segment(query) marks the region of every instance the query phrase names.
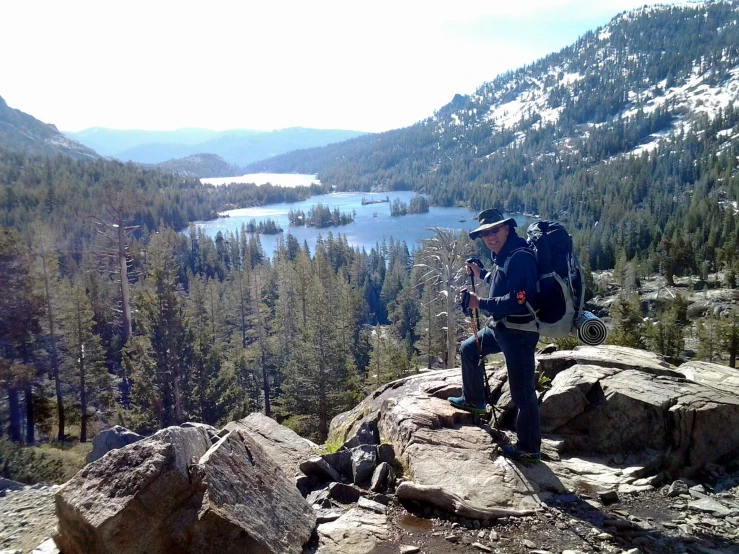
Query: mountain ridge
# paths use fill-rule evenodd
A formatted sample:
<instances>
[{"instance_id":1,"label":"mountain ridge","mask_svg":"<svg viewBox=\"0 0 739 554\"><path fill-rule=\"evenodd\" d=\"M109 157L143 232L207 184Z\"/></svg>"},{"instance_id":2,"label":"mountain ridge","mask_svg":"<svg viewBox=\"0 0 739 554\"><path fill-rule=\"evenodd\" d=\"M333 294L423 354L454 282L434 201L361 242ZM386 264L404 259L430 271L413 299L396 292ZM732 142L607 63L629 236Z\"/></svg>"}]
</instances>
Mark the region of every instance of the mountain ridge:
<instances>
[{"instance_id":1,"label":"mountain ridge","mask_svg":"<svg viewBox=\"0 0 739 554\"><path fill-rule=\"evenodd\" d=\"M119 130L95 127L76 132L65 133L70 137L95 149L102 154L124 161L152 164L157 164L202 153L218 155L232 165L243 166L255 161L297 149L319 146L342 141L365 134L359 131L294 127L270 131L261 131L246 129L234 129L223 131L214 131L196 128L188 128L172 131Z\"/></svg>"},{"instance_id":2,"label":"mountain ridge","mask_svg":"<svg viewBox=\"0 0 739 554\"><path fill-rule=\"evenodd\" d=\"M6 101L0 96L0 146L11 151L50 155L62 154L71 156L77 159L95 159L99 157L97 153L78 142L67 137L58 131L55 125L42 122L34 117L19 110L9 107Z\"/></svg>"},{"instance_id":3,"label":"mountain ridge","mask_svg":"<svg viewBox=\"0 0 739 554\"><path fill-rule=\"evenodd\" d=\"M646 149L654 150L658 141L687 119L697 119L702 111L711 118L739 96L739 61L734 40L738 40L736 1L726 0L677 6L654 6L621 13L605 26L585 34L574 44L513 71L506 72L483 84L473 94L456 96L431 116L406 128L354 139L342 144L282 155L248 165L247 171L294 171L320 174L321 180L342 188L343 174L360 173L361 188L386 187L429 189L439 183L438 170L451 165L478 166L471 172L455 166L446 171L467 173L472 183L485 173L483 165L495 165L495 157L528 141L528 131L539 132L533 139L546 142L539 151L540 155L562 155L603 126L657 113L660 119L650 128L642 126L629 149L610 154L639 154ZM655 19L652 39L638 38L645 51L634 48L635 40L629 35L649 18ZM620 67L633 87L626 88L615 78L598 80L598 72L613 72L612 67ZM697 62L686 68L684 52L697 52ZM700 43L711 31L710 26L715 20L724 27L714 27L710 45ZM374 170L366 160L356 161L361 156L378 161ZM411 150L425 159L409 162ZM717 59L716 45L722 45L724 59ZM675 66L659 76L659 71L670 65ZM706 24L691 20L701 16ZM382 149L394 151L386 157ZM681 45L683 52L674 52Z\"/></svg>"}]
</instances>

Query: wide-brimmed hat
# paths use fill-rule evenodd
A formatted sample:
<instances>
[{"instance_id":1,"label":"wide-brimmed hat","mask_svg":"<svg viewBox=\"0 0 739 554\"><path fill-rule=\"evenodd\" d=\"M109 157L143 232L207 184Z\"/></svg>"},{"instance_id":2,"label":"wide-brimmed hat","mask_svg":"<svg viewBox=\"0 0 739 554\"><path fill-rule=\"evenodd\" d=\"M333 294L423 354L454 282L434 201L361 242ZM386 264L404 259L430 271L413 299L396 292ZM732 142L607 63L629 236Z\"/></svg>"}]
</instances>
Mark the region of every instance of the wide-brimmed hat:
<instances>
[{"instance_id":1,"label":"wide-brimmed hat","mask_svg":"<svg viewBox=\"0 0 739 554\"><path fill-rule=\"evenodd\" d=\"M479 227L469 233L470 238L474 240L479 236L482 231L507 224L511 224L514 228L516 225L514 218L504 218L500 211L496 209L488 209L481 212L478 217L478 221Z\"/></svg>"}]
</instances>

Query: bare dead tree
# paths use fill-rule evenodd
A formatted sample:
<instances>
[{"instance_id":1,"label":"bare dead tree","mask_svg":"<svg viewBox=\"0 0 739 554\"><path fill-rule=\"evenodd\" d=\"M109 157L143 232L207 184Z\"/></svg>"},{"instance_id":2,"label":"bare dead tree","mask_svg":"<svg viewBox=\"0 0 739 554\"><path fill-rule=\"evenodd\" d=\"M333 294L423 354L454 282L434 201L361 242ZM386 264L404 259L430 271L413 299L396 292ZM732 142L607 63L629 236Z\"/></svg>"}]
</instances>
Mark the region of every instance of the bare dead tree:
<instances>
[{"instance_id":1,"label":"bare dead tree","mask_svg":"<svg viewBox=\"0 0 739 554\"><path fill-rule=\"evenodd\" d=\"M436 227L429 228L435 233L432 238L424 240L422 250L418 257L416 266L424 270L424 274L420 277L420 282L440 285L440 292L446 299L446 353L445 368L454 366L457 337L457 321L459 317L455 308L457 295L463 284L466 274L464 268L464 262L473 253L472 244L464 235L455 230Z\"/></svg>"},{"instance_id":2,"label":"bare dead tree","mask_svg":"<svg viewBox=\"0 0 739 554\"><path fill-rule=\"evenodd\" d=\"M113 275L120 287L121 295L121 303L120 310L124 344L132 337L132 320L130 282L130 271L132 260L129 250L132 234L139 226L130 224L134 218L134 208L137 204L137 193L130 189L124 187L114 181L104 187L103 208L102 218L95 216L93 218L97 226L97 232L104 240L104 245L98 249L98 253L109 262L106 266L107 271Z\"/></svg>"}]
</instances>

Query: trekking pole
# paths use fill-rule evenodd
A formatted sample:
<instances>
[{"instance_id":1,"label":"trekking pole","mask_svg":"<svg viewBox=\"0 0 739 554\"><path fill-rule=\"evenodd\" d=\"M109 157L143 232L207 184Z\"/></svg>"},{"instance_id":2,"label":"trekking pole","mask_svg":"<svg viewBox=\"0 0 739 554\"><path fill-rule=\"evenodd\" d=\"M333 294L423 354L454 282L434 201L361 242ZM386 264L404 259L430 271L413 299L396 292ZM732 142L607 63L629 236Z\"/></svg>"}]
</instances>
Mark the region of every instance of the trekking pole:
<instances>
[{"instance_id":1,"label":"trekking pole","mask_svg":"<svg viewBox=\"0 0 739 554\"><path fill-rule=\"evenodd\" d=\"M481 339L478 339L478 332L480 328L479 308L474 310L474 321L471 316L476 344L478 349L479 367L483 374L485 391L486 403L490 402L493 418L495 422L495 428L498 429L498 424L497 415L495 411L495 407L492 402L492 395L490 389L489 382L482 353L482 344ZM475 283L474 272L470 271L470 281L472 292L476 294L475 289Z\"/></svg>"}]
</instances>

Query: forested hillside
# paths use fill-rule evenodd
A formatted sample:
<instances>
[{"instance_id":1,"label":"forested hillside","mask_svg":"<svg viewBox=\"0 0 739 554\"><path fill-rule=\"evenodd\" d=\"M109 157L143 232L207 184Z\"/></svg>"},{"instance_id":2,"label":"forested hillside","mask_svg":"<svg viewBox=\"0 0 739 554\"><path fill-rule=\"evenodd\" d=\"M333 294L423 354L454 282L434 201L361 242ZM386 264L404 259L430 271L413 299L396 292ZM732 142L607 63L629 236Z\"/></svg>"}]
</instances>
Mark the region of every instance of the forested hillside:
<instances>
[{"instance_id":1,"label":"forested hillside","mask_svg":"<svg viewBox=\"0 0 739 554\"><path fill-rule=\"evenodd\" d=\"M410 189L428 193L433 204L465 203L476 209L492 206L559 219L573 229L578 248L594 269L613 268L617 258L669 256L673 246L690 249L691 256L678 255L674 262L694 272L703 260L713 267L732 262L739 245L739 231L736 220L739 180L736 174L739 133L736 100L739 89L739 4L733 1L689 4L678 7L651 7L620 15L605 27L586 34L573 45L518 70L497 77L469 96L458 96L431 117L411 127L363 137L340 144L289 154L251 165L250 170L317 172L322 182L343 189Z\"/></svg>"}]
</instances>

